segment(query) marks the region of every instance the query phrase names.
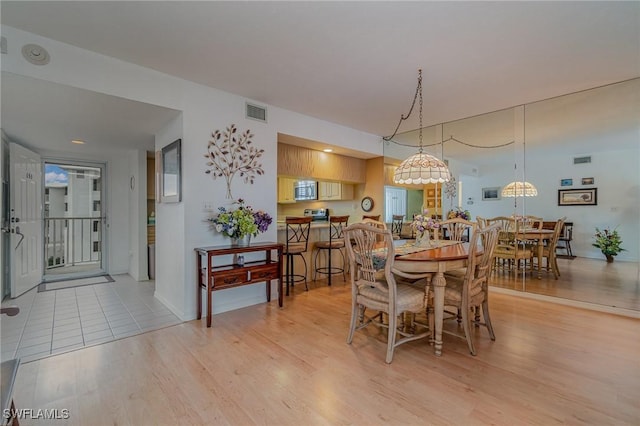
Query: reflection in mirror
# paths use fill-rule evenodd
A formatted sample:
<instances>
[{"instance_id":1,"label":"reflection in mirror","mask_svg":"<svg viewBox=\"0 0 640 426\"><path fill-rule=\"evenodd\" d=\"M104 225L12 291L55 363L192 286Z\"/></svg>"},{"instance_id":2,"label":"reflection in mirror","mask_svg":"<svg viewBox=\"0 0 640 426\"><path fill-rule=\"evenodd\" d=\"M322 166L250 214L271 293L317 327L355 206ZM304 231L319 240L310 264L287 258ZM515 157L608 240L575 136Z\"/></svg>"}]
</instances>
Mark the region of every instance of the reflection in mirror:
<instances>
[{"instance_id":1,"label":"reflection in mirror","mask_svg":"<svg viewBox=\"0 0 640 426\"><path fill-rule=\"evenodd\" d=\"M437 201L430 200L431 188L423 187L424 208L435 206L434 212L442 216L455 207L470 211L473 219L516 215L542 217L544 228L552 228L558 219L566 217L566 224L560 231L556 258L558 277L553 272L553 258L546 245L537 245L537 237L521 243L531 251L532 258L521 260L517 278L513 269L498 270L491 276L493 286L611 307L640 311L639 279L640 203L640 155L638 146L640 98L640 78L425 128L423 132L425 151L447 161L456 182L456 197L447 196L448 191L435 191ZM417 151L417 130L398 135L385 146L385 183L392 186L393 166ZM593 246L596 229L617 229L623 241L623 250L608 264L599 249ZM537 187L538 196L506 198L501 195L503 187L511 181L529 181ZM542 251L541 271L537 269L539 247Z\"/></svg>"},{"instance_id":2,"label":"reflection in mirror","mask_svg":"<svg viewBox=\"0 0 640 426\"><path fill-rule=\"evenodd\" d=\"M560 277L556 280L551 272L542 271L540 280L535 274L526 276L526 291L626 309L640 310L640 300L638 295L640 215L638 208L640 186L638 137L640 130L638 111L640 111L640 78L537 102L526 105L526 148L525 167L527 178L537 182L540 196L527 201L527 213L544 216L545 221L553 221L565 216L568 224L563 231L557 260ZM623 241L624 250L617 255L613 263L607 263L601 250L593 246L596 228L617 230Z\"/></svg>"}]
</instances>

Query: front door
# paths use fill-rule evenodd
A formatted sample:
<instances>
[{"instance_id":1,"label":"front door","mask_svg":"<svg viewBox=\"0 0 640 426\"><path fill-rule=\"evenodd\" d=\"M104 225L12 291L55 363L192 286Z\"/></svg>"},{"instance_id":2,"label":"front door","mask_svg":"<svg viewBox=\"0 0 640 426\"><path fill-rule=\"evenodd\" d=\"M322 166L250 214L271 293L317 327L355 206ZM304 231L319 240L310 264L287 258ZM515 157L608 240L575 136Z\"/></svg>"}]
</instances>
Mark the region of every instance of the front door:
<instances>
[{"instance_id":1,"label":"front door","mask_svg":"<svg viewBox=\"0 0 640 426\"><path fill-rule=\"evenodd\" d=\"M10 223L11 241L9 249L11 269L11 297L15 298L39 284L42 277L42 173L41 159L39 155L15 143L10 143L10 215L9 219Z\"/></svg>"},{"instance_id":2,"label":"front door","mask_svg":"<svg viewBox=\"0 0 640 426\"><path fill-rule=\"evenodd\" d=\"M105 273L105 225L106 219L103 213L105 209L103 193L104 171L104 164L81 162L62 162L45 160L44 199L44 281L50 281L99 275Z\"/></svg>"}]
</instances>

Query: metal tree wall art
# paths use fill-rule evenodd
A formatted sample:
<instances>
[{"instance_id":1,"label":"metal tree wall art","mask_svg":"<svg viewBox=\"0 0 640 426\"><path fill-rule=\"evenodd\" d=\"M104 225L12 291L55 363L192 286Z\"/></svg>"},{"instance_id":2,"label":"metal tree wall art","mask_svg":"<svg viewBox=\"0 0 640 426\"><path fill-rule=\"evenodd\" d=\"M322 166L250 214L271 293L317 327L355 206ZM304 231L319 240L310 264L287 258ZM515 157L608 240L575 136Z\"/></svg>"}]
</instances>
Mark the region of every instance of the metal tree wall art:
<instances>
[{"instance_id":1,"label":"metal tree wall art","mask_svg":"<svg viewBox=\"0 0 640 426\"><path fill-rule=\"evenodd\" d=\"M253 184L255 176L265 174L261 164L257 161L265 151L252 146L252 137L254 136L248 128L244 133L238 134L235 124L231 124L224 132L217 130L212 133L212 138L208 143L208 152L203 156L209 160L206 163L209 168L204 173L211 174L213 178L224 177L227 185L227 191L226 198L230 199L233 198L231 192L231 183L236 174L244 178L244 183Z\"/></svg>"},{"instance_id":2,"label":"metal tree wall art","mask_svg":"<svg viewBox=\"0 0 640 426\"><path fill-rule=\"evenodd\" d=\"M450 207L453 208L453 204L454 200L457 195L457 184L455 179L452 175L451 179L443 184L446 198L450 198Z\"/></svg>"}]
</instances>

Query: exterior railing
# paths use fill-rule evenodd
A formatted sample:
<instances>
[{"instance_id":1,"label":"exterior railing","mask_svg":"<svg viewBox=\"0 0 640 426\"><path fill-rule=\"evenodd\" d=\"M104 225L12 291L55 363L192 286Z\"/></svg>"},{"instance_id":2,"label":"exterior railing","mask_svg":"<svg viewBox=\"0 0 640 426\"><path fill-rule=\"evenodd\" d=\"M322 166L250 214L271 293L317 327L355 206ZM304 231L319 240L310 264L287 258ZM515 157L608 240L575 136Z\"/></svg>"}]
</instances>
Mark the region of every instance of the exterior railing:
<instances>
[{"instance_id":1,"label":"exterior railing","mask_svg":"<svg viewBox=\"0 0 640 426\"><path fill-rule=\"evenodd\" d=\"M45 269L49 269L67 266L73 266L85 263L93 263L102 261L102 217L58 217L44 219L45 255Z\"/></svg>"}]
</instances>

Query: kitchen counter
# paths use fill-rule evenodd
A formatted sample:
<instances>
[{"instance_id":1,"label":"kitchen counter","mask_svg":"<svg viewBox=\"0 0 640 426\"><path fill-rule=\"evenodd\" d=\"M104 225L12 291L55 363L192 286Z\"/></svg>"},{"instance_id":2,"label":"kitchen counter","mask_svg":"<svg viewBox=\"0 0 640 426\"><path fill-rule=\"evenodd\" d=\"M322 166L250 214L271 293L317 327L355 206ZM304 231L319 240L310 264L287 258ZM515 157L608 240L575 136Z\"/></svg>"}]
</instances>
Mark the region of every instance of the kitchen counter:
<instances>
[{"instance_id":1,"label":"kitchen counter","mask_svg":"<svg viewBox=\"0 0 640 426\"><path fill-rule=\"evenodd\" d=\"M311 222L311 229L322 229L329 228L329 222L327 221L314 221L316 222ZM276 222L277 226L277 230L280 231L285 231L286 229L286 225L285 221L278 221Z\"/></svg>"}]
</instances>

